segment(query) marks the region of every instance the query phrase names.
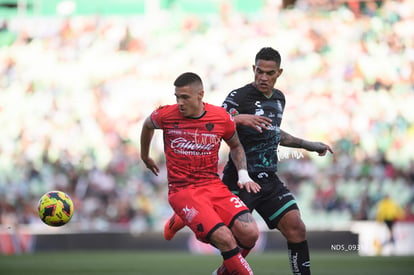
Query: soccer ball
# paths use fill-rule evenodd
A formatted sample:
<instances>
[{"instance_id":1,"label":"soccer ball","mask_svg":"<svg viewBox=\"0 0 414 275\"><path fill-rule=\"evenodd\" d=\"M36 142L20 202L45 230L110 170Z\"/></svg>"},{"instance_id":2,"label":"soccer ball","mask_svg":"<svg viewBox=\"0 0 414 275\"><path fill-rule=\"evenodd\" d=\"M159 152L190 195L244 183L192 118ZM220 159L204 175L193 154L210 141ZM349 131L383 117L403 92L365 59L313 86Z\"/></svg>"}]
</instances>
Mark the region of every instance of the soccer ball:
<instances>
[{"instance_id":1,"label":"soccer ball","mask_svg":"<svg viewBox=\"0 0 414 275\"><path fill-rule=\"evenodd\" d=\"M50 191L43 195L40 199L38 203L38 214L41 220L47 225L56 227L64 225L68 223L72 217L74 210L74 206L72 201L70 197L65 193L61 191Z\"/></svg>"}]
</instances>

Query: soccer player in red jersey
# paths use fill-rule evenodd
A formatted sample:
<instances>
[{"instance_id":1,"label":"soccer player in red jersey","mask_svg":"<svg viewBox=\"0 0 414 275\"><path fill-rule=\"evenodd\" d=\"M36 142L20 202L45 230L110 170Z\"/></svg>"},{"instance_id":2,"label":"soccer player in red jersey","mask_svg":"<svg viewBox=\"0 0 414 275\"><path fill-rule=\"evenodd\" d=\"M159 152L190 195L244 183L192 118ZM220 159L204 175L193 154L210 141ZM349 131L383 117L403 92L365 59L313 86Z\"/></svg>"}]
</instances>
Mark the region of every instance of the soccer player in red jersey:
<instances>
[{"instance_id":1,"label":"soccer player in red jersey","mask_svg":"<svg viewBox=\"0 0 414 275\"><path fill-rule=\"evenodd\" d=\"M210 243L220 250L223 260L223 266L232 274L254 274L249 265L242 255L240 249L250 250L254 246L258 236L258 227L246 205L224 185L218 174L218 154L222 139L230 146L230 155L238 171L238 187L249 193L258 193L262 187L250 179L248 174L245 153L237 134L234 120L223 108L203 102L204 91L201 78L195 73L187 72L179 76L174 83L177 104L164 106L157 109L144 121L141 134L141 158L145 164L156 176L159 172L159 168L149 155L150 145L155 129L163 129L164 149L168 174L168 200L175 213L194 233L199 241Z\"/></svg>"}]
</instances>

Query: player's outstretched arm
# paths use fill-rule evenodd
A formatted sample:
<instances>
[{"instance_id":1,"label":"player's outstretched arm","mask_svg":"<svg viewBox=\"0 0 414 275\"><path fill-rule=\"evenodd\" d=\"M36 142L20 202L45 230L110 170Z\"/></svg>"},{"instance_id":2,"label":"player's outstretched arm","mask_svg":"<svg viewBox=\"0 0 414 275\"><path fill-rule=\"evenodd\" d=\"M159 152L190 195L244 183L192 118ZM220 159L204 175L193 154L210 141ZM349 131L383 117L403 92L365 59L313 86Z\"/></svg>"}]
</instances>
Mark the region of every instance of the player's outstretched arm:
<instances>
[{"instance_id":1,"label":"player's outstretched arm","mask_svg":"<svg viewBox=\"0 0 414 275\"><path fill-rule=\"evenodd\" d=\"M253 181L249 176L247 170L247 163L244 149L243 148L238 137L237 133L236 131L232 138L226 141L230 148L230 154L233 161L238 171L238 185L241 189L245 188L247 192L251 192L255 193L259 192L261 188L260 185Z\"/></svg>"},{"instance_id":2,"label":"player's outstretched arm","mask_svg":"<svg viewBox=\"0 0 414 275\"><path fill-rule=\"evenodd\" d=\"M318 152L319 156L323 156L328 152L333 153L333 151L330 146L324 143L320 142L316 142L310 141L295 137L286 132L281 129L281 136L280 145L288 147L297 148L302 148L308 151L313 151Z\"/></svg>"},{"instance_id":3,"label":"player's outstretched arm","mask_svg":"<svg viewBox=\"0 0 414 275\"><path fill-rule=\"evenodd\" d=\"M159 171L159 167L158 167L153 159L149 157L150 146L154 133L154 126L150 117L147 117L144 122L142 128L140 141L141 145L140 151L141 157L147 168L153 172L154 174L158 176Z\"/></svg>"}]
</instances>

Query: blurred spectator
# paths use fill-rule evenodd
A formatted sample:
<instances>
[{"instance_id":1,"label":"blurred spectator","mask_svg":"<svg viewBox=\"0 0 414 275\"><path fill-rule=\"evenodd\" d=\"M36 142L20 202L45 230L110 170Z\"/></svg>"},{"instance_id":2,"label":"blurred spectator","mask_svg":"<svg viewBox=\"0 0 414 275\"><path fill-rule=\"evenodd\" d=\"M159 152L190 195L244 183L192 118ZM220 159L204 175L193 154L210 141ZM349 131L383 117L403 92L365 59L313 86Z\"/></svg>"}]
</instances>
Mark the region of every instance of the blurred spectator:
<instances>
[{"instance_id":1,"label":"blurred spectator","mask_svg":"<svg viewBox=\"0 0 414 275\"><path fill-rule=\"evenodd\" d=\"M379 245L382 247L388 244L395 244L394 231L394 226L397 221L401 221L404 217L404 209L395 201L388 195L384 195L384 196L378 203L377 208L378 206L376 217L377 221L381 222L385 224L388 230L389 235L387 239Z\"/></svg>"}]
</instances>

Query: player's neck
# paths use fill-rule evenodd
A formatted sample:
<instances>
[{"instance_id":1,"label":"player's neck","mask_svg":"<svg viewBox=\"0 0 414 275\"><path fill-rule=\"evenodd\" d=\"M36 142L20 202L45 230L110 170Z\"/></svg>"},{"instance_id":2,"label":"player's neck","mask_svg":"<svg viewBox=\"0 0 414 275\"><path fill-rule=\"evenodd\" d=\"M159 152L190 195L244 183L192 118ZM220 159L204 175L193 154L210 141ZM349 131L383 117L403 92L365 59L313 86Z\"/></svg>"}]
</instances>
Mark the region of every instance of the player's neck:
<instances>
[{"instance_id":1,"label":"player's neck","mask_svg":"<svg viewBox=\"0 0 414 275\"><path fill-rule=\"evenodd\" d=\"M195 111L193 115L187 116L187 118L196 119L201 118L206 112L204 105L203 103L202 106L196 111Z\"/></svg>"},{"instance_id":2,"label":"player's neck","mask_svg":"<svg viewBox=\"0 0 414 275\"><path fill-rule=\"evenodd\" d=\"M260 91L254 82L252 82L252 85L260 92L268 99L272 97L274 93L274 89L270 89L272 90L266 92Z\"/></svg>"}]
</instances>

